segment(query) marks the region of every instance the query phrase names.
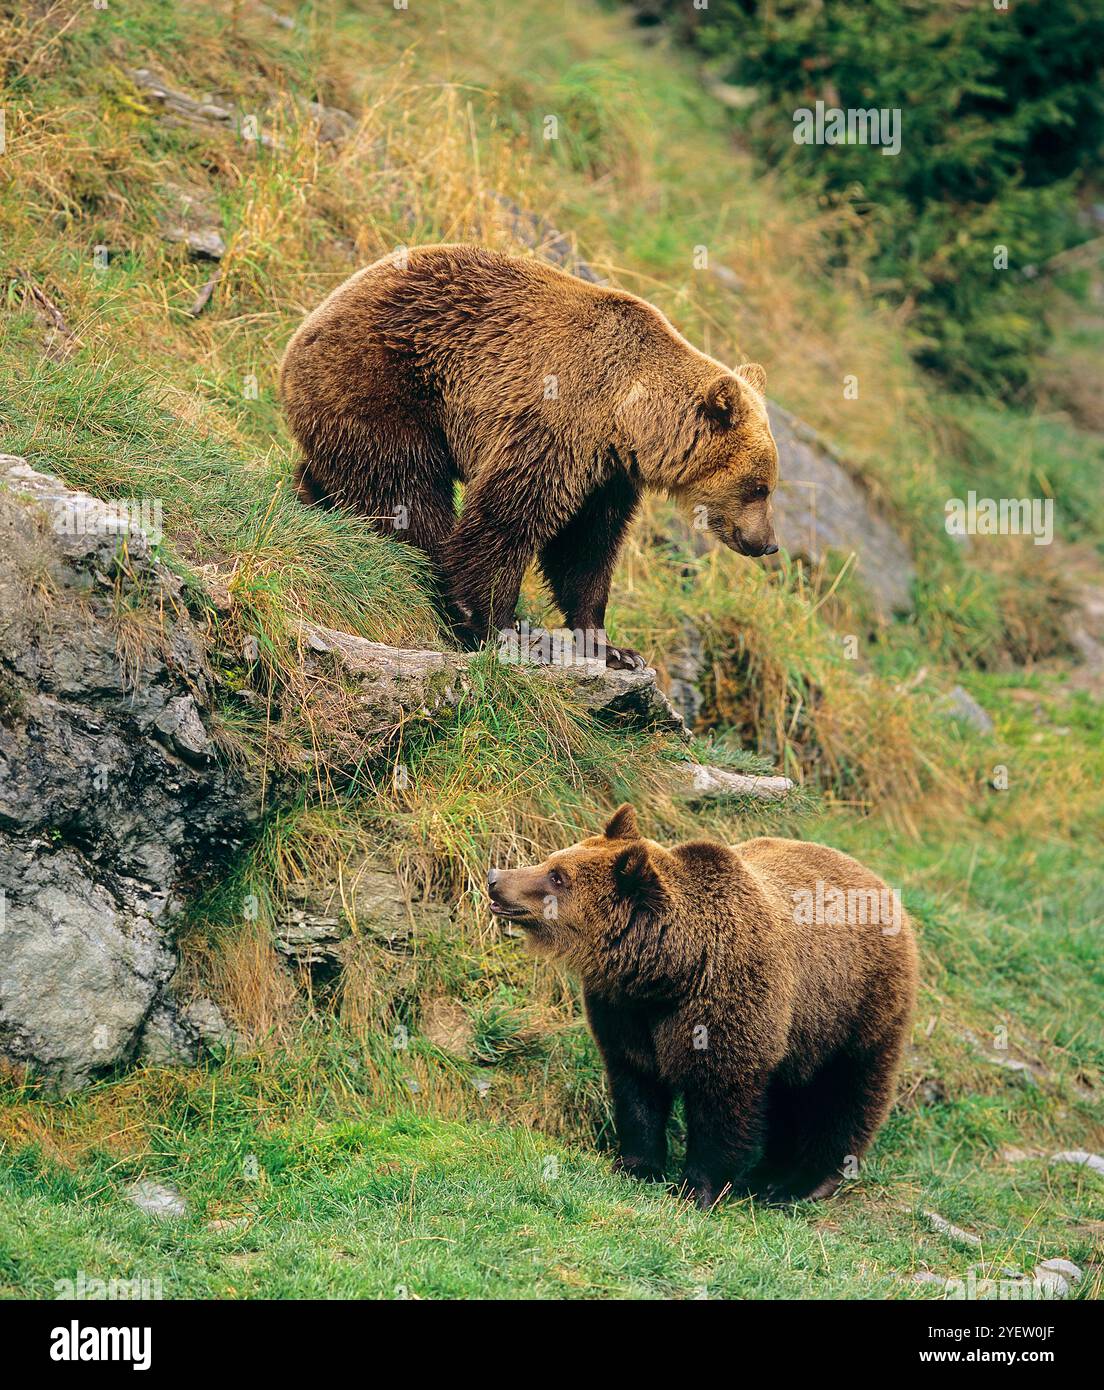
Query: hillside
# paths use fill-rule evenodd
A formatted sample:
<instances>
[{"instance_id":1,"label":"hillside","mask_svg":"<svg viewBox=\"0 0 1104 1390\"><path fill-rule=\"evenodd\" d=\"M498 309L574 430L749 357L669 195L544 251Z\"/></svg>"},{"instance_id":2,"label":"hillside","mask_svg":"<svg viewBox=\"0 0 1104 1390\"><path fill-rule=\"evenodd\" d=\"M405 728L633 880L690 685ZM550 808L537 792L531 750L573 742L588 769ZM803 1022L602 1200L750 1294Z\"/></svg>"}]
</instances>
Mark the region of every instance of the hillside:
<instances>
[{"instance_id":1,"label":"hillside","mask_svg":"<svg viewBox=\"0 0 1104 1390\"><path fill-rule=\"evenodd\" d=\"M6 145L0 206L5 295L0 323L0 450L97 497L157 499L165 534L156 548L212 653L219 757L263 788L257 835L229 867L189 885L174 993L214 1003L230 1033L195 1066L142 1060L64 1098L13 1065L0 1098L0 1292L50 1298L59 1278L156 1276L166 1297L938 1297L950 1280L1068 1258L1084 1272L1070 1297L1100 1296L1100 1173L1050 1156L1104 1149L1101 630L1104 435L1092 381L1099 368L1100 300L1080 282L1056 285L1046 391L1034 412L944 393L912 364L893 312L875 303L861 253L840 264L831 208L756 167L690 58L662 34L589 0L423 3L404 11L344 0L310 6L62 0L0 9ZM405 649L446 647L416 557L340 513L305 510L290 490L293 451L275 392L281 350L302 315L354 269L402 245L462 239L578 265L654 301L692 341L721 360L763 362L770 396L829 445L916 567L908 612L887 613L864 582L862 553L788 554L773 569L695 543L668 503L648 504L614 576L609 635L646 653L664 685L697 709L692 756L739 771L785 774L799 789L779 804L737 797L696 806L672 794L664 775L687 752L669 731L596 722L571 694L484 656L458 704L369 739L353 690L311 677L304 621ZM487 920L483 886L488 863L526 862L577 838L626 798L658 839L704 832L734 842L765 830L830 843L863 859L901 892L921 935L923 988L902 1094L859 1179L830 1204L777 1212L736 1201L708 1218L611 1173L602 1071L571 984ZM944 506L968 494L1054 499L1056 539L947 536ZM177 1190L186 1214L157 1224L129 1195L142 1180ZM522 608L534 623L551 612L533 575ZM299 948L317 923L336 924L320 955Z\"/></svg>"}]
</instances>

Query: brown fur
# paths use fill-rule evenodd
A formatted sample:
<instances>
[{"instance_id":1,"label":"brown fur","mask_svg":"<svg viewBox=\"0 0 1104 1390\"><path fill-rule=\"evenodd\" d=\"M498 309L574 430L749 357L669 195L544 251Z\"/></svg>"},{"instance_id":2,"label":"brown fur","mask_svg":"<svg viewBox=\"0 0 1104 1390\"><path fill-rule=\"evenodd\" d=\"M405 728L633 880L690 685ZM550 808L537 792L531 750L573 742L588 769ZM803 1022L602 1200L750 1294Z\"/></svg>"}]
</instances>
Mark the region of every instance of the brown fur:
<instances>
[{"instance_id":1,"label":"brown fur","mask_svg":"<svg viewBox=\"0 0 1104 1390\"><path fill-rule=\"evenodd\" d=\"M609 1077L622 1167L641 1176L659 1176L666 1162L666 1123L674 1095L684 1095L688 1138L684 1181L702 1206L712 1205L727 1185L784 1200L830 1195L848 1163L859 1159L888 1111L915 1001L917 960L912 928L903 913L882 911L879 920L829 926L830 913L819 912L824 924L798 924L817 882L864 900L890 890L861 863L824 845L761 837L732 847L704 840L667 848L641 838L632 806L623 806L600 834L551 855L542 865L490 874L492 911L525 926L533 948L562 960L583 982L587 1013Z\"/></svg>"},{"instance_id":2,"label":"brown fur","mask_svg":"<svg viewBox=\"0 0 1104 1390\"><path fill-rule=\"evenodd\" d=\"M522 574L536 555L569 627L603 633L612 567L643 487L665 490L684 500L721 540L747 555L775 550L769 498L777 483L777 453L766 418L763 368L753 364L732 371L693 348L654 307L626 292L595 286L535 260L509 257L464 244L420 247L382 260L352 276L308 316L290 341L281 366L281 392L290 427L304 453L296 483L305 502L341 504L371 518L379 530L423 548L437 565L457 624L470 642L481 640L512 623ZM454 484L466 484L462 516L455 514Z\"/></svg>"}]
</instances>

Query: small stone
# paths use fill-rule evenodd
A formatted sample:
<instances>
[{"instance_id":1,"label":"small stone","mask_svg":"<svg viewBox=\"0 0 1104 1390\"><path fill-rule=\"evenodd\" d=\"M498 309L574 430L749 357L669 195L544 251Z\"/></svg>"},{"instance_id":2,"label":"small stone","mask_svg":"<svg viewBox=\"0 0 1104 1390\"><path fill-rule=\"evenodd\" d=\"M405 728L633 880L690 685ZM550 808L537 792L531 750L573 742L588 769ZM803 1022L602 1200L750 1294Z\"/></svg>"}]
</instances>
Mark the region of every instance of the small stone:
<instances>
[{"instance_id":1,"label":"small stone","mask_svg":"<svg viewBox=\"0 0 1104 1390\"><path fill-rule=\"evenodd\" d=\"M1104 1175L1104 1158L1099 1155L1085 1151L1062 1151L1052 1155L1049 1162L1055 1163L1060 1162L1084 1166L1099 1174Z\"/></svg>"},{"instance_id":2,"label":"small stone","mask_svg":"<svg viewBox=\"0 0 1104 1390\"><path fill-rule=\"evenodd\" d=\"M226 245L219 231L213 228L201 228L189 227L183 224L168 224L163 231L163 236L166 241L185 245L191 255L197 259L220 260L225 253Z\"/></svg>"},{"instance_id":3,"label":"small stone","mask_svg":"<svg viewBox=\"0 0 1104 1390\"><path fill-rule=\"evenodd\" d=\"M947 716L967 725L982 734L992 734L995 727L992 719L974 698L960 685L955 685L941 703L942 710Z\"/></svg>"},{"instance_id":4,"label":"small stone","mask_svg":"<svg viewBox=\"0 0 1104 1390\"><path fill-rule=\"evenodd\" d=\"M217 1005L210 998L200 997L193 1000L180 1010L180 1017L185 1024L194 1030L205 1047L230 1047L238 1041L238 1036L228 1023Z\"/></svg>"},{"instance_id":5,"label":"small stone","mask_svg":"<svg viewBox=\"0 0 1104 1390\"><path fill-rule=\"evenodd\" d=\"M937 1213L926 1211L924 1216L935 1231L966 1244L973 1246L980 1246L982 1242L980 1237L955 1225Z\"/></svg>"},{"instance_id":6,"label":"small stone","mask_svg":"<svg viewBox=\"0 0 1104 1390\"><path fill-rule=\"evenodd\" d=\"M211 755L211 744L194 699L190 694L177 697L169 701L155 723L155 728L162 734L173 751L191 763L203 765Z\"/></svg>"},{"instance_id":7,"label":"small stone","mask_svg":"<svg viewBox=\"0 0 1104 1390\"><path fill-rule=\"evenodd\" d=\"M1066 1259L1054 1258L1043 1262L1036 1266L1034 1272L1034 1280L1037 1287L1045 1294L1052 1297L1063 1297L1069 1292L1072 1286L1080 1280L1083 1272L1074 1264Z\"/></svg>"},{"instance_id":8,"label":"small stone","mask_svg":"<svg viewBox=\"0 0 1104 1390\"><path fill-rule=\"evenodd\" d=\"M147 1213L160 1219L181 1219L187 1215L187 1206L185 1200L174 1187L147 1180L138 1180L127 1189L127 1196L134 1204Z\"/></svg>"},{"instance_id":9,"label":"small stone","mask_svg":"<svg viewBox=\"0 0 1104 1390\"><path fill-rule=\"evenodd\" d=\"M1044 1151L1037 1149L1025 1149L1015 1146L1009 1146L1001 1150L1000 1157L1005 1163L1017 1163L1040 1158L1044 1156Z\"/></svg>"},{"instance_id":10,"label":"small stone","mask_svg":"<svg viewBox=\"0 0 1104 1390\"><path fill-rule=\"evenodd\" d=\"M917 1086L914 1093L916 1104L923 1106L930 1106L945 1102L947 1098L946 1086L939 1078L928 1077L921 1080Z\"/></svg>"},{"instance_id":11,"label":"small stone","mask_svg":"<svg viewBox=\"0 0 1104 1390\"><path fill-rule=\"evenodd\" d=\"M228 1233L247 1229L250 1224L249 1218L244 1216L229 1218L219 1218L208 1221L205 1226L205 1230L215 1233Z\"/></svg>"}]
</instances>

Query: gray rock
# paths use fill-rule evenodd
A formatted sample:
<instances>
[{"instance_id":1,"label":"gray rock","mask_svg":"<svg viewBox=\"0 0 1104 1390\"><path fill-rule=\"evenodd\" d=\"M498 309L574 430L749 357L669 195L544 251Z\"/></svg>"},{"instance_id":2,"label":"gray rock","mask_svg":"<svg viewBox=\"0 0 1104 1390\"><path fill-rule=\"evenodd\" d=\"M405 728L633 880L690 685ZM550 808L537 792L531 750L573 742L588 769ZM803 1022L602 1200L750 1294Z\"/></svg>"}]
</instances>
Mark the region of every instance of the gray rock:
<instances>
[{"instance_id":1,"label":"gray rock","mask_svg":"<svg viewBox=\"0 0 1104 1390\"><path fill-rule=\"evenodd\" d=\"M160 1219L183 1219L187 1214L187 1203L175 1187L144 1179L134 1182L127 1190L128 1198L142 1210Z\"/></svg>"},{"instance_id":2,"label":"gray rock","mask_svg":"<svg viewBox=\"0 0 1104 1390\"><path fill-rule=\"evenodd\" d=\"M162 226L162 236L167 241L185 245L194 258L200 259L219 260L225 253L226 247L221 233L220 216L212 201L211 191L196 184L167 183L164 188L168 208Z\"/></svg>"},{"instance_id":3,"label":"gray rock","mask_svg":"<svg viewBox=\"0 0 1104 1390\"><path fill-rule=\"evenodd\" d=\"M309 967L321 966L340 967L344 960L343 946L350 934L350 929L340 915L324 915L308 897L304 888L302 900L306 906L297 905L293 902L278 911L273 938L274 945L286 958L297 965Z\"/></svg>"},{"instance_id":4,"label":"gray rock","mask_svg":"<svg viewBox=\"0 0 1104 1390\"><path fill-rule=\"evenodd\" d=\"M143 1026L138 1056L141 1061L154 1066L181 1066L194 1065L200 1057L200 1044L197 1032L182 1020L175 1007L170 1002L161 1002L152 1009Z\"/></svg>"},{"instance_id":5,"label":"gray rock","mask_svg":"<svg viewBox=\"0 0 1104 1390\"><path fill-rule=\"evenodd\" d=\"M578 277L593 284L605 285L608 281L578 255L573 241L541 215L524 209L506 195L494 194L495 200L508 215L511 232L520 243L531 248L544 259Z\"/></svg>"},{"instance_id":6,"label":"gray rock","mask_svg":"<svg viewBox=\"0 0 1104 1390\"><path fill-rule=\"evenodd\" d=\"M322 144L340 144L350 137L356 129L357 123L353 116L340 108L328 107L315 101L307 102L307 109L316 126L318 142Z\"/></svg>"},{"instance_id":7,"label":"gray rock","mask_svg":"<svg viewBox=\"0 0 1104 1390\"><path fill-rule=\"evenodd\" d=\"M193 1037L164 1000L177 963L172 929L183 884L209 871L238 847L257 815L255 794L214 760L204 720L211 714L211 685L200 638L186 611L179 582L157 559L133 509L109 505L5 455L0 465L0 1055L68 1088L105 1074L136 1055L146 1036L146 1056L193 1055Z\"/></svg>"},{"instance_id":8,"label":"gray rock","mask_svg":"<svg viewBox=\"0 0 1104 1390\"><path fill-rule=\"evenodd\" d=\"M168 125L208 129L222 129L235 134L247 135L251 128L243 114L208 97L196 98L173 87L162 77L151 69L136 68L128 70L128 75L142 94L160 110L162 120ZM278 139L258 129L250 138L266 148L279 149L283 147Z\"/></svg>"},{"instance_id":9,"label":"gray rock","mask_svg":"<svg viewBox=\"0 0 1104 1390\"><path fill-rule=\"evenodd\" d=\"M926 1210L923 1214L933 1230L952 1239L971 1246L979 1246L983 1243L978 1236L955 1225L937 1213Z\"/></svg>"},{"instance_id":10,"label":"gray rock","mask_svg":"<svg viewBox=\"0 0 1104 1390\"><path fill-rule=\"evenodd\" d=\"M195 1032L204 1047L231 1047L238 1041L238 1035L230 1026L214 1001L204 997L198 997L180 1009L179 1016L182 1023Z\"/></svg>"},{"instance_id":11,"label":"gray rock","mask_svg":"<svg viewBox=\"0 0 1104 1390\"><path fill-rule=\"evenodd\" d=\"M411 951L416 922L423 929L439 930L447 926L452 913L444 903L422 900L412 904L405 889L393 869L381 861L367 858L350 866L345 875L349 884L345 915L358 935L367 935L391 953L406 954Z\"/></svg>"},{"instance_id":12,"label":"gray rock","mask_svg":"<svg viewBox=\"0 0 1104 1390\"><path fill-rule=\"evenodd\" d=\"M195 259L220 260L225 253L226 246L221 234L216 228L194 228L181 223L169 223L163 230L163 238L170 242L184 244Z\"/></svg>"},{"instance_id":13,"label":"gray rock","mask_svg":"<svg viewBox=\"0 0 1104 1390\"><path fill-rule=\"evenodd\" d=\"M163 77L149 68L128 69L128 74L139 90L160 110L162 119L166 124L228 131L268 148L277 150L285 148L281 140L256 127L249 118L258 113L244 113L206 96L198 98L175 88ZM347 112L314 101L306 103L306 112L316 128L318 141L323 144L338 144L348 138L356 128L356 119ZM280 23L281 17L272 12L272 17Z\"/></svg>"},{"instance_id":14,"label":"gray rock","mask_svg":"<svg viewBox=\"0 0 1104 1390\"><path fill-rule=\"evenodd\" d=\"M991 734L995 727L990 716L962 686L957 685L941 700L940 707L947 716L965 724L983 734Z\"/></svg>"},{"instance_id":15,"label":"gray rock","mask_svg":"<svg viewBox=\"0 0 1104 1390\"><path fill-rule=\"evenodd\" d=\"M194 1065L201 1057L215 1049L229 1048L238 1042L238 1036L226 1021L218 1006L210 999L200 997L182 1006L168 994L151 1012L144 1025L138 1052L139 1059L150 1065L171 1066Z\"/></svg>"},{"instance_id":16,"label":"gray rock","mask_svg":"<svg viewBox=\"0 0 1104 1390\"><path fill-rule=\"evenodd\" d=\"M466 670L478 656L474 654L397 648L312 624L303 624L303 646L307 661L329 657L346 679L355 682L362 696L366 723L383 731L396 727L410 714L426 715L456 705L466 687ZM564 687L590 713L621 717L636 727L662 728L689 739L685 725L657 684L655 670L613 670L598 660L582 658L563 664L515 663L513 653L508 653L509 664L525 664L541 678Z\"/></svg>"},{"instance_id":17,"label":"gray rock","mask_svg":"<svg viewBox=\"0 0 1104 1390\"><path fill-rule=\"evenodd\" d=\"M689 729L696 727L704 701L701 685L705 663L705 655L702 634L694 624L686 621L682 627L680 637L665 654L664 662L666 673L668 698Z\"/></svg>"},{"instance_id":18,"label":"gray rock","mask_svg":"<svg viewBox=\"0 0 1104 1390\"><path fill-rule=\"evenodd\" d=\"M395 871L383 861L368 856L351 858L343 865L340 889L335 882L303 881L291 885L276 912L274 944L291 965L309 969L315 977L324 979L345 967L358 949L369 944L377 953L381 982L385 964L381 957L409 957L416 929L439 930L447 927L452 915L447 905L429 900L412 904Z\"/></svg>"},{"instance_id":19,"label":"gray rock","mask_svg":"<svg viewBox=\"0 0 1104 1390\"><path fill-rule=\"evenodd\" d=\"M780 542L790 552L818 563L830 550L856 553L858 576L884 615L911 610L915 569L907 546L862 485L817 432L774 402L768 402L768 413L780 456L780 482L775 501L775 523Z\"/></svg>"},{"instance_id":20,"label":"gray rock","mask_svg":"<svg viewBox=\"0 0 1104 1390\"><path fill-rule=\"evenodd\" d=\"M1034 1270L1034 1282L1043 1294L1050 1297L1064 1297L1082 1277L1082 1270L1070 1261L1062 1258L1053 1258L1040 1263Z\"/></svg>"},{"instance_id":21,"label":"gray rock","mask_svg":"<svg viewBox=\"0 0 1104 1390\"><path fill-rule=\"evenodd\" d=\"M1084 1166L1097 1174L1104 1175L1104 1157L1087 1151L1062 1151L1051 1155L1050 1163L1066 1163Z\"/></svg>"}]
</instances>

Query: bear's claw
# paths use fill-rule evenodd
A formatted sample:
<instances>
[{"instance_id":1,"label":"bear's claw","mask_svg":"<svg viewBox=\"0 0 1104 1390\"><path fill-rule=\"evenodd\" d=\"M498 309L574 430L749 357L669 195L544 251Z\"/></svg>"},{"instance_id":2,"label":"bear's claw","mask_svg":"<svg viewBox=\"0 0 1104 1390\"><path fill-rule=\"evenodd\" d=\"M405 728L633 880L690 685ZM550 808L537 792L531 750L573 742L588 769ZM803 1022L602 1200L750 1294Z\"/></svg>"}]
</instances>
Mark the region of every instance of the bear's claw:
<instances>
[{"instance_id":1,"label":"bear's claw","mask_svg":"<svg viewBox=\"0 0 1104 1390\"><path fill-rule=\"evenodd\" d=\"M641 654L632 649L608 646L606 650L606 667L613 669L644 670L648 668L647 662Z\"/></svg>"}]
</instances>

